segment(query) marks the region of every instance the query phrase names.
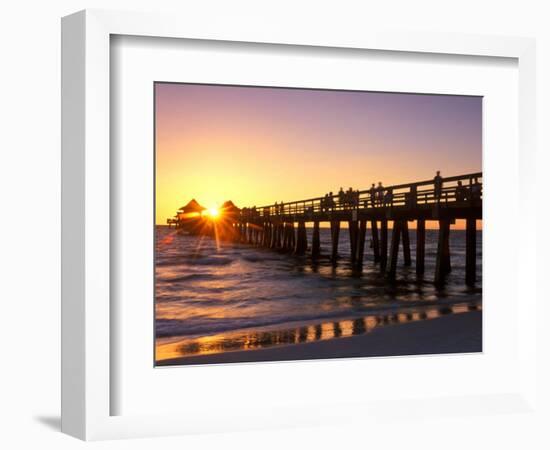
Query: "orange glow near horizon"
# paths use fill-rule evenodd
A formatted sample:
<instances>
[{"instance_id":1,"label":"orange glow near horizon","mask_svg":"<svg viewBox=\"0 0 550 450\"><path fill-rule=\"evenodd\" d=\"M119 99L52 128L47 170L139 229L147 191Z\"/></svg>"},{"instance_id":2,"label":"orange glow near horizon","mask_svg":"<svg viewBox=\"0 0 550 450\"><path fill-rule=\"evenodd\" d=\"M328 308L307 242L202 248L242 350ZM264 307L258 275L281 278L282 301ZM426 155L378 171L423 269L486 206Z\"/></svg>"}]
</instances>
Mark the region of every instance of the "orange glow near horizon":
<instances>
[{"instance_id":1,"label":"orange glow near horizon","mask_svg":"<svg viewBox=\"0 0 550 450\"><path fill-rule=\"evenodd\" d=\"M220 205L229 199L241 208L319 197L331 191L336 193L340 187L367 190L371 183L382 181L385 186L430 179L438 169L444 177L481 171L481 98L394 94L356 93L349 92L175 84L158 83L155 87L156 101L156 224L163 224L183 204L194 198L202 205ZM212 211L206 210L210 217L219 217Z\"/></svg>"}]
</instances>

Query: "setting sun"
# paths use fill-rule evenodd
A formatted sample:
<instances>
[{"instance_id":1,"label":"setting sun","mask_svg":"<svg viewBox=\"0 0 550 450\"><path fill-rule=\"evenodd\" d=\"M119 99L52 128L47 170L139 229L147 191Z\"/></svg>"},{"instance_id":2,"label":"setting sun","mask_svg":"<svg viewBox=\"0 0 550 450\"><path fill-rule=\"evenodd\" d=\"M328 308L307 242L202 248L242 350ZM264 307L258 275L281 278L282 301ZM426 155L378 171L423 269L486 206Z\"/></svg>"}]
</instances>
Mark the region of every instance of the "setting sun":
<instances>
[{"instance_id":1,"label":"setting sun","mask_svg":"<svg viewBox=\"0 0 550 450\"><path fill-rule=\"evenodd\" d=\"M213 218L217 218L220 214L220 213L219 209L215 207L212 207L207 210L209 216Z\"/></svg>"}]
</instances>

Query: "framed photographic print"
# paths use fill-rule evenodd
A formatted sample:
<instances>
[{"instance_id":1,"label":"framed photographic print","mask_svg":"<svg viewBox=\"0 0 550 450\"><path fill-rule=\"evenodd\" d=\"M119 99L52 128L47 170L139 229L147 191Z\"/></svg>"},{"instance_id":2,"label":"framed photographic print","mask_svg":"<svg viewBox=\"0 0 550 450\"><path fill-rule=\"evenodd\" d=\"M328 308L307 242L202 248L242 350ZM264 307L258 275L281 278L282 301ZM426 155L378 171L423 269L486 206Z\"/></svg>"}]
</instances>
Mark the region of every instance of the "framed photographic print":
<instances>
[{"instance_id":1,"label":"framed photographic print","mask_svg":"<svg viewBox=\"0 0 550 450\"><path fill-rule=\"evenodd\" d=\"M482 351L481 235L482 203L482 97L470 96L167 83L155 83L156 230L155 249L155 364L163 366L218 362L243 362Z\"/></svg>"},{"instance_id":2,"label":"framed photographic print","mask_svg":"<svg viewBox=\"0 0 550 450\"><path fill-rule=\"evenodd\" d=\"M525 413L534 397L535 355L530 350L536 339L527 312L537 296L517 290L530 275L520 261L535 248L534 238L511 239L509 229L534 219L528 171L533 158L534 44L530 39L376 32L330 35L312 30L279 30L266 24L249 24L238 30L227 24L209 29L188 19L145 14L84 11L63 20L63 431L86 440L375 420L381 415L388 420L422 411L467 416L508 410ZM503 263L503 242L511 257Z\"/></svg>"}]
</instances>

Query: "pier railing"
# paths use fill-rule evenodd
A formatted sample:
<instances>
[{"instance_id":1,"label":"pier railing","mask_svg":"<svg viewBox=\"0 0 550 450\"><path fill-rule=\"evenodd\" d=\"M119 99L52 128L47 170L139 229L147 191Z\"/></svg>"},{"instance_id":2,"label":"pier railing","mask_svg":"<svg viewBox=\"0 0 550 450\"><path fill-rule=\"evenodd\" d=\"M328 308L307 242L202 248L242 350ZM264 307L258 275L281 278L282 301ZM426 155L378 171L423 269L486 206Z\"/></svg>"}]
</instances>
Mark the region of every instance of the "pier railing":
<instances>
[{"instance_id":1,"label":"pier railing","mask_svg":"<svg viewBox=\"0 0 550 450\"><path fill-rule=\"evenodd\" d=\"M257 219L262 217L311 215L315 213L336 212L355 210L366 210L378 208L414 208L424 205L445 204L460 204L466 206L478 203L482 198L482 172L463 175L429 180L411 183L388 186L378 186L364 190L346 191L330 195L302 200L278 203L257 207L245 208L241 209L241 218L246 219Z\"/></svg>"}]
</instances>

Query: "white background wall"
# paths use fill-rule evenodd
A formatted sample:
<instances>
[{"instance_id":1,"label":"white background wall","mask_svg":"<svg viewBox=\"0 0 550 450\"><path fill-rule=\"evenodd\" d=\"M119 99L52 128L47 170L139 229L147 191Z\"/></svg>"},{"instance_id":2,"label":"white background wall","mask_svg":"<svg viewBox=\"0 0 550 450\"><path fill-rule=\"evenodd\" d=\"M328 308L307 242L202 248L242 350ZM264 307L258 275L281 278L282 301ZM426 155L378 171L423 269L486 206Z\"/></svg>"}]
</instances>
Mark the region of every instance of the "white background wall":
<instances>
[{"instance_id":1,"label":"white background wall","mask_svg":"<svg viewBox=\"0 0 550 450\"><path fill-rule=\"evenodd\" d=\"M550 106L550 14L543 1L465 0L453 2L437 0L351 1L218 1L69 0L45 1L20 0L3 3L0 9L0 115L0 192L1 198L0 237L0 332L2 346L0 380L0 448L80 448L86 444L59 433L60 285L60 17L84 8L128 9L135 10L176 10L197 16L197 20L207 20L210 14L223 15L238 25L238 20L252 20L256 17L267 17L285 27L287 22L323 24L333 33L340 27L366 27L383 24L389 28L432 31L452 31L538 37L538 133L540 160L538 166L540 187L548 179ZM341 428L307 429L237 434L94 443L94 448L149 448L153 446L199 448L282 448L411 447L476 448L548 448L549 437L537 438L536 430L544 430L550 421L538 423L528 416L503 415L498 417L480 417L474 421L462 418L456 419L456 434L441 433L443 420L426 422L412 418L401 425L373 429ZM548 248L547 225L539 233L541 248ZM538 266L540 275L546 275L542 250ZM541 360L546 381L550 379L547 362ZM541 337L549 343L549 333L541 327ZM540 392L549 400L547 387ZM540 352L550 354L547 345ZM539 320L543 325L544 315L539 313ZM548 215L543 206L541 214Z\"/></svg>"}]
</instances>

